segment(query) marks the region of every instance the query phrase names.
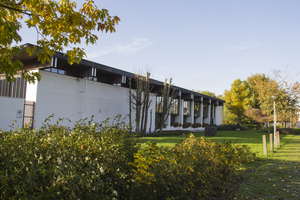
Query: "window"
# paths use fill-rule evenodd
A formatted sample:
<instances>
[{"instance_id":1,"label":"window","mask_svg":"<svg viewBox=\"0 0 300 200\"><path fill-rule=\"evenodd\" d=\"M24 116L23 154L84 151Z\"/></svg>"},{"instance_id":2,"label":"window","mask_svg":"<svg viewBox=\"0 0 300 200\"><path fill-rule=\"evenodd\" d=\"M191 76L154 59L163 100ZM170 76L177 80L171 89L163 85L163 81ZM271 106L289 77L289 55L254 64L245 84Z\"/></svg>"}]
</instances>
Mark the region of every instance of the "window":
<instances>
[{"instance_id":1,"label":"window","mask_svg":"<svg viewBox=\"0 0 300 200\"><path fill-rule=\"evenodd\" d=\"M5 76L0 76L0 96L12 97L17 98L25 98L26 86L26 81L18 75L18 76L14 78L16 79L15 82L12 81L8 83L6 81Z\"/></svg>"},{"instance_id":2,"label":"window","mask_svg":"<svg viewBox=\"0 0 300 200\"><path fill-rule=\"evenodd\" d=\"M159 96L157 97L156 98L156 112L160 112L160 114L163 110L163 104L162 106L163 102L163 98Z\"/></svg>"},{"instance_id":3,"label":"window","mask_svg":"<svg viewBox=\"0 0 300 200\"><path fill-rule=\"evenodd\" d=\"M203 105L203 117L206 118L208 117L208 105Z\"/></svg>"},{"instance_id":4,"label":"window","mask_svg":"<svg viewBox=\"0 0 300 200\"><path fill-rule=\"evenodd\" d=\"M190 102L188 101L184 101L183 110L184 108L184 115L190 115Z\"/></svg>"},{"instance_id":5,"label":"window","mask_svg":"<svg viewBox=\"0 0 300 200\"><path fill-rule=\"evenodd\" d=\"M194 116L199 117L200 115L201 108L200 107L200 103L195 103L194 110Z\"/></svg>"},{"instance_id":6,"label":"window","mask_svg":"<svg viewBox=\"0 0 300 200\"><path fill-rule=\"evenodd\" d=\"M45 68L44 71L48 71L49 72L61 74L65 75L66 73L66 71L61 69L54 68L50 67L52 68Z\"/></svg>"},{"instance_id":7,"label":"window","mask_svg":"<svg viewBox=\"0 0 300 200\"><path fill-rule=\"evenodd\" d=\"M178 113L178 99L172 99L171 108L171 114L177 115Z\"/></svg>"}]
</instances>

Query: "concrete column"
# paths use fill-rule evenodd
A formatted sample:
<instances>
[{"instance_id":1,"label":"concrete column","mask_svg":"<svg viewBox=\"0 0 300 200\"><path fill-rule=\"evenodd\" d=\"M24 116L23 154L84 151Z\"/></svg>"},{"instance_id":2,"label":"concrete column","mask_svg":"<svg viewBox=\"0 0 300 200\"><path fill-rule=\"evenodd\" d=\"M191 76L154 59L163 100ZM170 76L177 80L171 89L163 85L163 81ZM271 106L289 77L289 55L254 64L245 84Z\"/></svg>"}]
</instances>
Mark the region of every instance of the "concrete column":
<instances>
[{"instance_id":1,"label":"concrete column","mask_svg":"<svg viewBox=\"0 0 300 200\"><path fill-rule=\"evenodd\" d=\"M210 124L211 118L211 99L209 100L208 111L208 121L206 123Z\"/></svg>"},{"instance_id":2,"label":"concrete column","mask_svg":"<svg viewBox=\"0 0 300 200\"><path fill-rule=\"evenodd\" d=\"M194 101L191 101L190 104L190 123L193 124L194 124L194 105L195 105Z\"/></svg>"},{"instance_id":3,"label":"concrete column","mask_svg":"<svg viewBox=\"0 0 300 200\"><path fill-rule=\"evenodd\" d=\"M183 99L179 99L179 105L180 103L179 110L179 123L182 124L183 124L184 114L183 109L184 111L183 107L184 101Z\"/></svg>"},{"instance_id":4,"label":"concrete column","mask_svg":"<svg viewBox=\"0 0 300 200\"><path fill-rule=\"evenodd\" d=\"M167 127L170 127L171 125L171 110L167 118L166 123ZM170 96L168 100L169 102L169 104L171 100Z\"/></svg>"},{"instance_id":5,"label":"concrete column","mask_svg":"<svg viewBox=\"0 0 300 200\"><path fill-rule=\"evenodd\" d=\"M200 109L199 107L200 111L200 122L203 126L203 97L201 97Z\"/></svg>"},{"instance_id":6,"label":"concrete column","mask_svg":"<svg viewBox=\"0 0 300 200\"><path fill-rule=\"evenodd\" d=\"M215 123L215 105L212 105L212 119L214 120L213 123Z\"/></svg>"}]
</instances>

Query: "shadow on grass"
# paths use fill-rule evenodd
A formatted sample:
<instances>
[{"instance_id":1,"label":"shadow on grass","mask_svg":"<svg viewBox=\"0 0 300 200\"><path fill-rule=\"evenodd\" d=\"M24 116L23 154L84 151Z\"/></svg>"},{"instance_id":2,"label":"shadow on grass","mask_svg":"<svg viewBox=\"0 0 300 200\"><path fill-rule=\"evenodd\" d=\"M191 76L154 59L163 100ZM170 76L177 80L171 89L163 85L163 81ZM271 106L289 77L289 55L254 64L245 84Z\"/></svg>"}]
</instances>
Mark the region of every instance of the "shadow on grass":
<instances>
[{"instance_id":1,"label":"shadow on grass","mask_svg":"<svg viewBox=\"0 0 300 200\"><path fill-rule=\"evenodd\" d=\"M299 158L300 146L300 136L296 136L284 144L278 149L273 153L267 156L263 157L259 157L255 162L245 165L248 170L240 170L239 173L244 175L243 180L228 190L227 194L230 199L300 199L300 178L299 180L300 173L300 162Z\"/></svg>"}]
</instances>

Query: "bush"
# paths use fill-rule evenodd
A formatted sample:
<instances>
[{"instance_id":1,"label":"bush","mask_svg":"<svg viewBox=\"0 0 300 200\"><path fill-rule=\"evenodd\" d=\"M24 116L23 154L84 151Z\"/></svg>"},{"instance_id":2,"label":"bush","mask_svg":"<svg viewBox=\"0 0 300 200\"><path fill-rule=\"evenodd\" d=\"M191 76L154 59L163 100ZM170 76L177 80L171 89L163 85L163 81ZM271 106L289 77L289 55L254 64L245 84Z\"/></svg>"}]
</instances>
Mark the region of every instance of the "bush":
<instances>
[{"instance_id":1,"label":"bush","mask_svg":"<svg viewBox=\"0 0 300 200\"><path fill-rule=\"evenodd\" d=\"M279 134L287 134L300 135L300 128L280 128L276 129L281 133Z\"/></svg>"},{"instance_id":2,"label":"bush","mask_svg":"<svg viewBox=\"0 0 300 200\"><path fill-rule=\"evenodd\" d=\"M231 130L235 130L237 129L237 125L229 124L225 124L227 125L221 125L217 126L217 130L220 131L224 130L228 131ZM249 128L247 126L243 125L241 127L240 125L240 130L249 130Z\"/></svg>"},{"instance_id":3,"label":"bush","mask_svg":"<svg viewBox=\"0 0 300 200\"><path fill-rule=\"evenodd\" d=\"M183 128L187 128L192 126L192 124L190 123L183 123Z\"/></svg>"},{"instance_id":4,"label":"bush","mask_svg":"<svg viewBox=\"0 0 300 200\"><path fill-rule=\"evenodd\" d=\"M180 127L182 125L180 123L176 122L175 123L171 123L171 126L176 127Z\"/></svg>"},{"instance_id":5,"label":"bush","mask_svg":"<svg viewBox=\"0 0 300 200\"><path fill-rule=\"evenodd\" d=\"M121 198L128 193L129 189L126 189L132 185L130 173L133 167L127 164L134 161L133 155L137 150L136 142L123 123L118 123L113 126L109 126L107 122L99 123L95 123L91 121L79 120L73 129L59 125L59 122L53 125L45 124L40 130L31 130L26 127L19 130L8 132L1 132L0 141L1 139L0 153L1 199L35 199L39 198L58 199L104 199Z\"/></svg>"},{"instance_id":6,"label":"bush","mask_svg":"<svg viewBox=\"0 0 300 200\"><path fill-rule=\"evenodd\" d=\"M134 171L134 176L138 183L134 186L137 193L133 199L197 199L217 196L222 189L223 184L225 184L233 174L238 166L243 162L250 162L255 158L255 154L251 153L250 149L245 146L238 146L234 147L231 143L227 142L223 144L217 143L211 140L207 140L196 138L192 135L173 149L162 147L158 147L154 144L148 142L146 148L140 149L135 155L135 159L133 165L136 169Z\"/></svg>"},{"instance_id":7,"label":"bush","mask_svg":"<svg viewBox=\"0 0 300 200\"><path fill-rule=\"evenodd\" d=\"M137 137L154 137L169 136L173 136L185 134L189 133L188 131L184 130L178 130L176 131L166 131L151 133L139 133L138 132Z\"/></svg>"},{"instance_id":8,"label":"bush","mask_svg":"<svg viewBox=\"0 0 300 200\"><path fill-rule=\"evenodd\" d=\"M205 127L209 125L208 123L203 123L203 126L201 127Z\"/></svg>"},{"instance_id":9,"label":"bush","mask_svg":"<svg viewBox=\"0 0 300 200\"><path fill-rule=\"evenodd\" d=\"M48 124L46 119L44 126L38 130L32 130L27 127L18 130L7 132L0 132L0 171L1 181L0 185L1 199L102 199L198 199L216 196L222 191L222 187L234 173L237 167L243 162L251 162L255 157L247 146L233 146L229 141L222 144L202 138L196 138L192 135L174 148L160 147L148 142L145 148L141 148L137 143L134 135L130 133L128 127L117 119L117 123L110 127L106 121L97 124L92 121L81 120L76 123L74 128L60 126L58 121L55 125Z\"/></svg>"},{"instance_id":10,"label":"bush","mask_svg":"<svg viewBox=\"0 0 300 200\"><path fill-rule=\"evenodd\" d=\"M195 128L201 127L201 123L196 123L192 124L192 127Z\"/></svg>"},{"instance_id":11,"label":"bush","mask_svg":"<svg viewBox=\"0 0 300 200\"><path fill-rule=\"evenodd\" d=\"M160 129L161 123L162 122L158 122L157 124L156 122L156 129ZM163 128L166 128L166 124L163 124Z\"/></svg>"}]
</instances>

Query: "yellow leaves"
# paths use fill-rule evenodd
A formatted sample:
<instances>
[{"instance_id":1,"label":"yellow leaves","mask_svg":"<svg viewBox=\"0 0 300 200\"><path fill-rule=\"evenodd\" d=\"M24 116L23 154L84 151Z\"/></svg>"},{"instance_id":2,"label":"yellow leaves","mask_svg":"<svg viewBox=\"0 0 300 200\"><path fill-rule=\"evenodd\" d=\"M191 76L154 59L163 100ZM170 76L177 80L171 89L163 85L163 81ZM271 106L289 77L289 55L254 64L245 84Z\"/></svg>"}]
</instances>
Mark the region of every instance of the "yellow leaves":
<instances>
[{"instance_id":1,"label":"yellow leaves","mask_svg":"<svg viewBox=\"0 0 300 200\"><path fill-rule=\"evenodd\" d=\"M1 45L10 46L15 42L16 43L23 41L18 33L21 27L20 19L22 19L23 15L27 15L29 17L24 21L29 28L33 27L37 28L43 39L37 41L37 43L42 49L38 54L38 60L42 63L48 62L53 54L57 51L63 51L63 49L72 45L80 44L82 39L84 39L86 44L95 44L98 37L92 32L95 31L115 32L115 26L119 23L120 19L116 16L110 16L108 10L104 9L100 9L95 5L94 1L88 1L82 5L79 11L76 10L77 3L67 0L61 0L57 1L53 0L24 0L16 3L9 1L10 5L23 11L18 13L17 11L5 8L0 8L0 30L3 33L0 37ZM12 56L16 54L17 50L11 51L8 48L4 55L4 53L0 55L0 63L11 63L11 65L0 66L0 72L2 71L6 74L8 79L12 77L19 70L20 64L12 61ZM74 48L67 51L69 64L79 63L85 54L83 48ZM30 50L28 53L33 54ZM6 56L8 54L11 56Z\"/></svg>"}]
</instances>

